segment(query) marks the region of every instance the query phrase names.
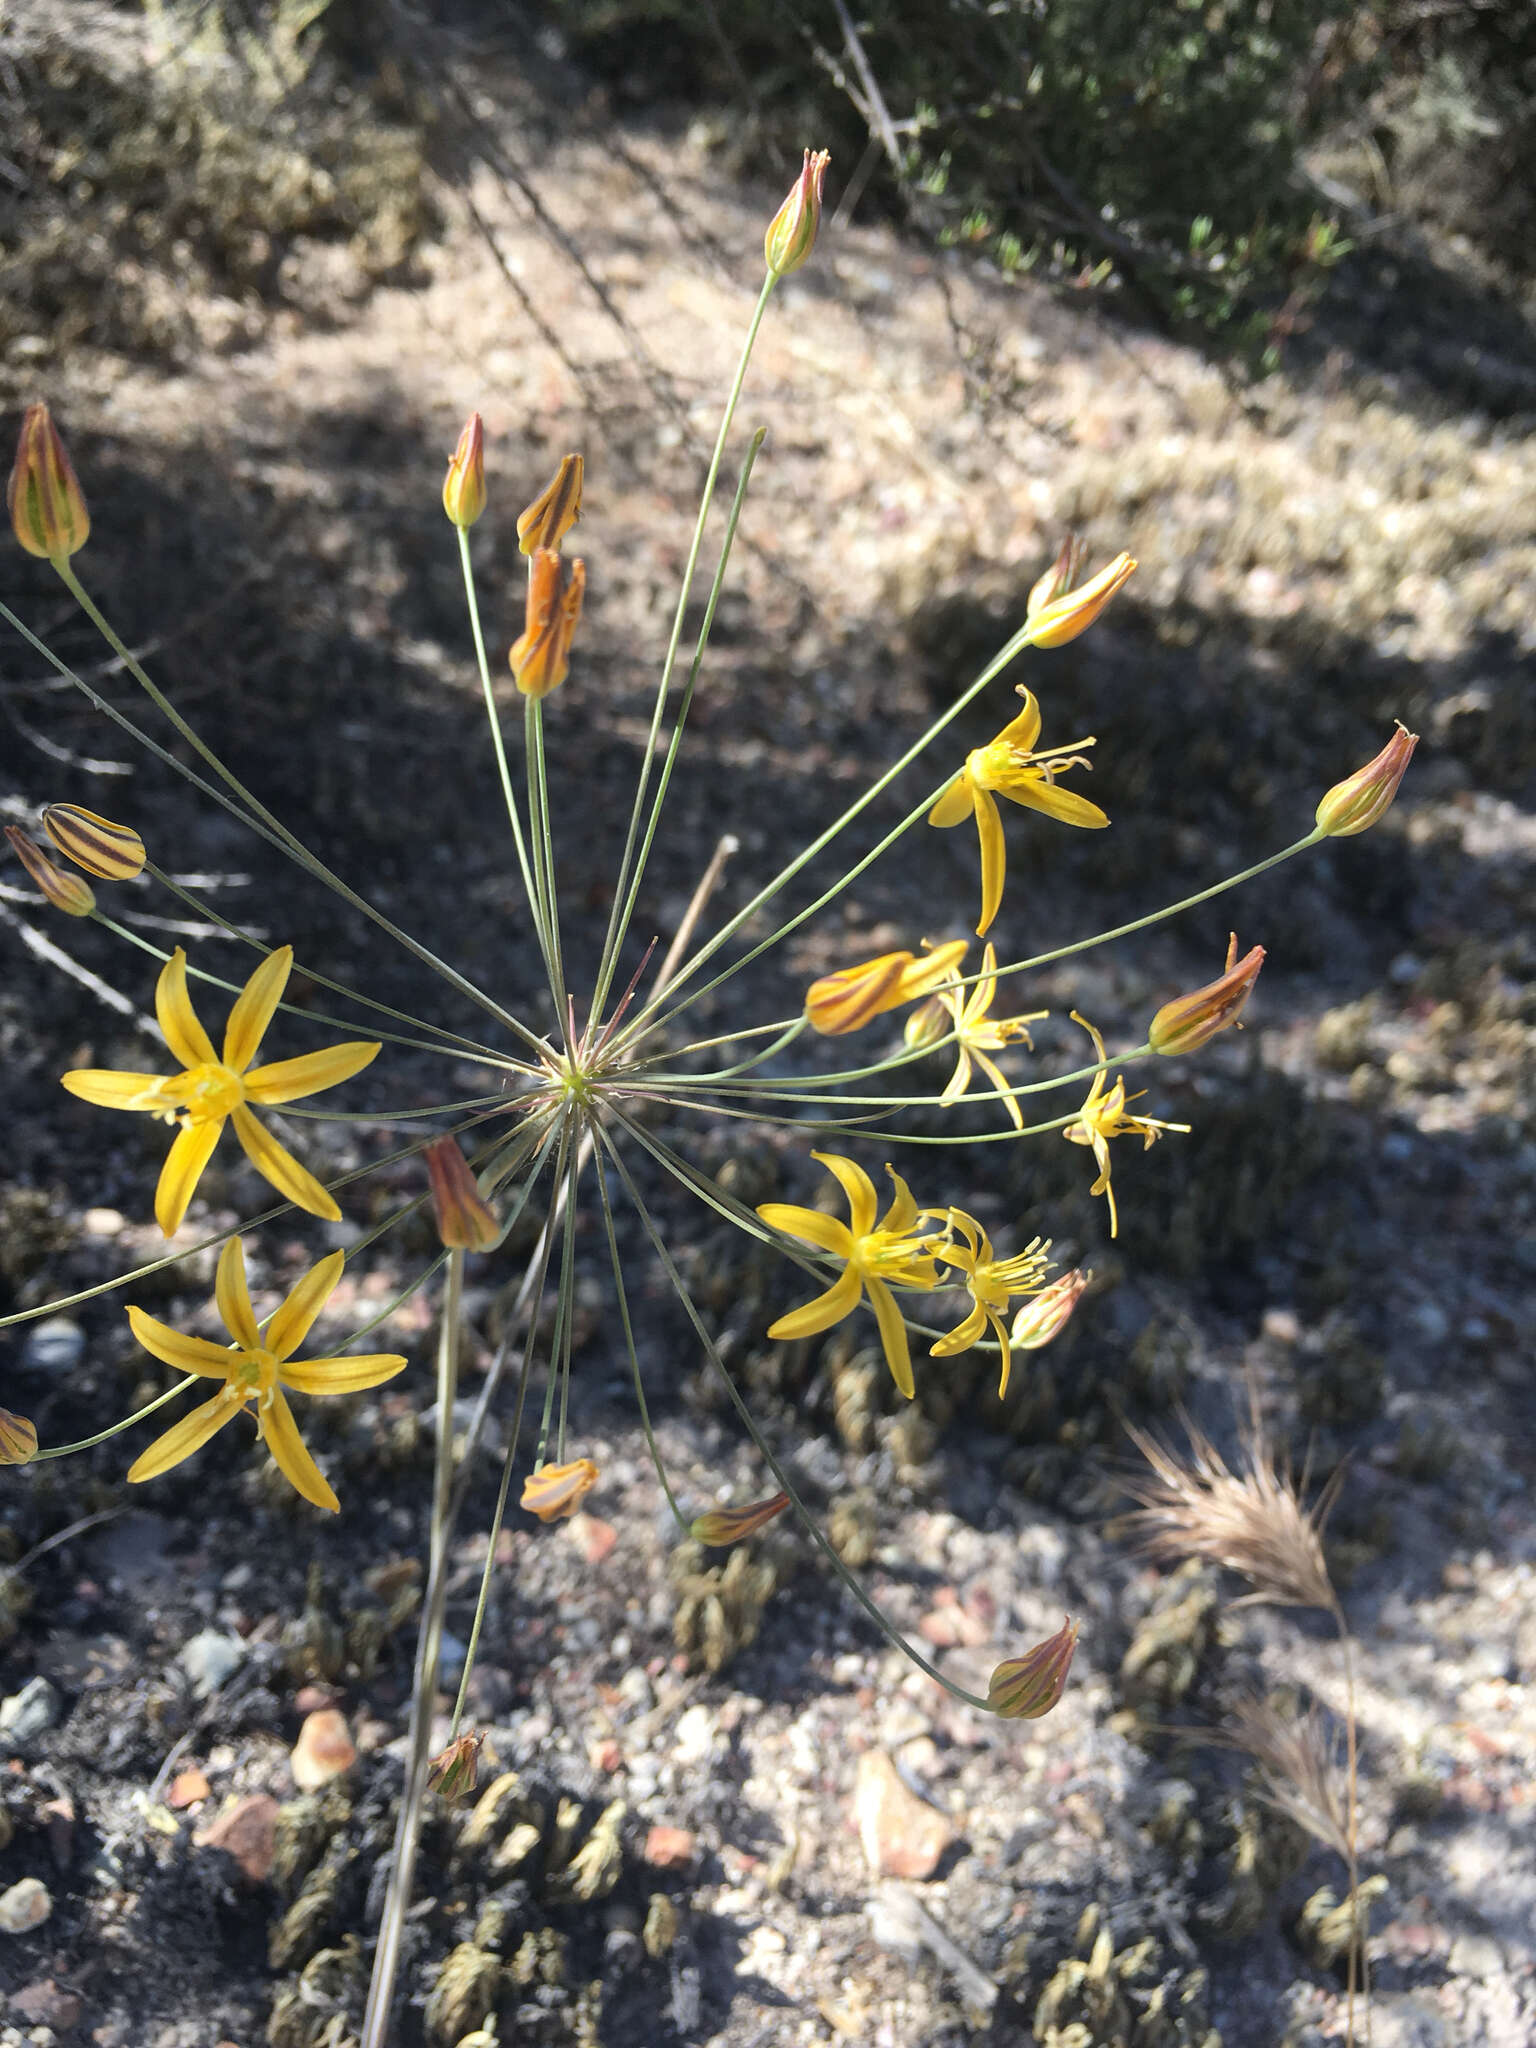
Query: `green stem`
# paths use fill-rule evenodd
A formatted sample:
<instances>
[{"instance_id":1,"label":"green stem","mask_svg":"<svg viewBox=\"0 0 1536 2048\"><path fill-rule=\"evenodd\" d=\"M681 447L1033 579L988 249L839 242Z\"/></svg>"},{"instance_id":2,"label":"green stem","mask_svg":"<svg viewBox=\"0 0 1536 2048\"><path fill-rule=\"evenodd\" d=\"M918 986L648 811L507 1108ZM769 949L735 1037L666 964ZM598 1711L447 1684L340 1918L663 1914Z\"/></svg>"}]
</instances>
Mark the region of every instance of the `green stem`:
<instances>
[{"instance_id":1,"label":"green stem","mask_svg":"<svg viewBox=\"0 0 1536 2048\"><path fill-rule=\"evenodd\" d=\"M669 1482L650 1416L630 1315L619 1247L605 1175L599 1170L596 1175L613 1272L617 1302L642 1427L657 1478L677 1526L686 1536L690 1524L682 1514Z\"/></svg>"}]
</instances>

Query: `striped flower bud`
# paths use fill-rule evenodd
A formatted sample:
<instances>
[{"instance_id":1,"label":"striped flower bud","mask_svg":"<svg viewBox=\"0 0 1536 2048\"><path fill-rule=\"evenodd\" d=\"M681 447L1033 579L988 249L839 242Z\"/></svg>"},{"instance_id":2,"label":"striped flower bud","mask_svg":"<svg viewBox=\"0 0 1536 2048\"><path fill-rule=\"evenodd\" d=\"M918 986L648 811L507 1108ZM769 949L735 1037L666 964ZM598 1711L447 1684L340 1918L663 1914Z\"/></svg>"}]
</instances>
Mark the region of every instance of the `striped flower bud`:
<instances>
[{"instance_id":1,"label":"striped flower bud","mask_svg":"<svg viewBox=\"0 0 1536 2048\"><path fill-rule=\"evenodd\" d=\"M19 827L7 826L5 835L31 879L51 906L73 916L87 917L94 911L96 903L94 892L82 879L59 868Z\"/></svg>"},{"instance_id":2,"label":"striped flower bud","mask_svg":"<svg viewBox=\"0 0 1536 2048\"><path fill-rule=\"evenodd\" d=\"M497 1244L502 1231L494 1214L482 1198L473 1171L455 1139L448 1135L427 1146L425 1154L437 1231L445 1248L481 1251Z\"/></svg>"},{"instance_id":3,"label":"striped flower bud","mask_svg":"<svg viewBox=\"0 0 1536 2048\"><path fill-rule=\"evenodd\" d=\"M516 524L520 551L531 558L540 549L556 550L565 535L579 518L584 474L583 457L573 452L563 457L555 475L543 491L520 515Z\"/></svg>"},{"instance_id":4,"label":"striped flower bud","mask_svg":"<svg viewBox=\"0 0 1536 2048\"><path fill-rule=\"evenodd\" d=\"M443 504L446 515L454 525L462 530L472 527L482 515L486 504L483 450L483 430L481 417L476 411L466 422L449 462L443 489Z\"/></svg>"},{"instance_id":5,"label":"striped flower bud","mask_svg":"<svg viewBox=\"0 0 1536 2048\"><path fill-rule=\"evenodd\" d=\"M953 980L969 943L958 939L933 948L918 956L903 949L819 978L807 991L805 1007L808 1021L820 1035L844 1035L861 1029L876 1016L931 994L937 986Z\"/></svg>"},{"instance_id":6,"label":"striped flower bud","mask_svg":"<svg viewBox=\"0 0 1536 2048\"><path fill-rule=\"evenodd\" d=\"M1068 1617L1057 1634L1034 1647L1022 1657L1003 1662L994 1669L989 1682L987 1704L992 1711L1005 1718L1038 1718L1051 1711L1062 1697L1078 1640L1078 1626Z\"/></svg>"},{"instance_id":7,"label":"striped flower bud","mask_svg":"<svg viewBox=\"0 0 1536 2048\"><path fill-rule=\"evenodd\" d=\"M1032 615L1022 643L1043 648L1054 648L1066 644L1077 637L1090 626L1137 567L1137 561L1123 550L1099 573L1079 589L1071 589L1043 604Z\"/></svg>"},{"instance_id":8,"label":"striped flower bud","mask_svg":"<svg viewBox=\"0 0 1536 2048\"><path fill-rule=\"evenodd\" d=\"M1069 1320L1093 1276L1090 1270L1074 1268L1025 1301L1016 1314L1010 1333L1012 1348L1026 1350L1043 1348L1056 1338Z\"/></svg>"},{"instance_id":9,"label":"striped flower bud","mask_svg":"<svg viewBox=\"0 0 1536 2048\"><path fill-rule=\"evenodd\" d=\"M1224 972L1213 982L1160 1008L1149 1027L1148 1039L1153 1051L1166 1056L1196 1051L1218 1033L1237 1023L1265 959L1265 948L1256 945L1239 961L1236 957L1237 942L1235 933L1230 935Z\"/></svg>"},{"instance_id":10,"label":"striped flower bud","mask_svg":"<svg viewBox=\"0 0 1536 2048\"><path fill-rule=\"evenodd\" d=\"M1327 792L1316 809L1316 824L1327 836L1354 836L1375 824L1392 804L1419 737L1407 731L1399 720L1395 735L1372 761Z\"/></svg>"},{"instance_id":11,"label":"striped flower bud","mask_svg":"<svg viewBox=\"0 0 1536 2048\"><path fill-rule=\"evenodd\" d=\"M1083 542L1070 533L1063 542L1057 557L1049 569L1034 584L1026 601L1026 617L1033 620L1041 610L1070 592L1076 582L1084 550Z\"/></svg>"},{"instance_id":12,"label":"striped flower bud","mask_svg":"<svg viewBox=\"0 0 1536 2048\"><path fill-rule=\"evenodd\" d=\"M509 661L518 689L526 696L543 697L561 684L568 674L570 645L581 613L585 582L585 564L579 557L571 564L568 584L560 555L552 549L541 547L532 555L525 615L525 630L509 651Z\"/></svg>"},{"instance_id":13,"label":"striped flower bud","mask_svg":"<svg viewBox=\"0 0 1536 2048\"><path fill-rule=\"evenodd\" d=\"M90 532L90 519L80 487L46 403L29 405L21 428L16 457L7 488L7 503L15 535L26 552L60 565L84 545Z\"/></svg>"},{"instance_id":14,"label":"striped flower bud","mask_svg":"<svg viewBox=\"0 0 1536 2048\"><path fill-rule=\"evenodd\" d=\"M526 1480L521 1498L521 1506L546 1523L571 1517L599 1478L599 1468L592 1460L584 1458L563 1464L542 1466Z\"/></svg>"},{"instance_id":15,"label":"striped flower bud","mask_svg":"<svg viewBox=\"0 0 1536 2048\"><path fill-rule=\"evenodd\" d=\"M100 879L119 881L132 879L141 872L147 859L144 843L137 832L74 804L49 804L42 813L42 825L56 848L75 864Z\"/></svg>"},{"instance_id":16,"label":"striped flower bud","mask_svg":"<svg viewBox=\"0 0 1536 2048\"><path fill-rule=\"evenodd\" d=\"M805 150L802 172L765 234L765 260L769 271L780 278L802 267L812 253L820 221L823 182L830 159L829 152Z\"/></svg>"},{"instance_id":17,"label":"striped flower bud","mask_svg":"<svg viewBox=\"0 0 1536 2048\"><path fill-rule=\"evenodd\" d=\"M37 1454L38 1442L36 1428L30 1419L0 1407L0 1465L17 1465L29 1463Z\"/></svg>"},{"instance_id":18,"label":"striped flower bud","mask_svg":"<svg viewBox=\"0 0 1536 2048\"><path fill-rule=\"evenodd\" d=\"M711 1547L726 1547L751 1536L779 1515L789 1503L789 1493L781 1491L762 1500L737 1507L709 1511L694 1518L690 1525L690 1534L695 1541Z\"/></svg>"},{"instance_id":19,"label":"striped flower bud","mask_svg":"<svg viewBox=\"0 0 1536 2048\"><path fill-rule=\"evenodd\" d=\"M467 1732L460 1735L429 1760L427 1778L428 1785L451 1803L476 1791L480 1753L484 1740L483 1733Z\"/></svg>"}]
</instances>

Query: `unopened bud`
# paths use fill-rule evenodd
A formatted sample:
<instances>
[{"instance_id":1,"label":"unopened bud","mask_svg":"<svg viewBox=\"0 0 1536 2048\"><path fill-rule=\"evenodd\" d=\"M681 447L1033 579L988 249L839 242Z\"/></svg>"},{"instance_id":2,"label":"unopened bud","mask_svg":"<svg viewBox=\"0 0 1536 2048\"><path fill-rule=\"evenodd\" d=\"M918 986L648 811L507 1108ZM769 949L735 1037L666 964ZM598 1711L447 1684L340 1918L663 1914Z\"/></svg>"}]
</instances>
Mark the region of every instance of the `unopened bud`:
<instances>
[{"instance_id":1,"label":"unopened bud","mask_svg":"<svg viewBox=\"0 0 1536 2048\"><path fill-rule=\"evenodd\" d=\"M569 650L582 607L585 582L585 562L579 558L570 565L569 583L565 581L562 559L555 550L540 547L532 556L525 616L525 630L509 651L509 662L519 690L526 696L543 697L561 684L569 672Z\"/></svg>"},{"instance_id":2,"label":"unopened bud","mask_svg":"<svg viewBox=\"0 0 1536 2048\"><path fill-rule=\"evenodd\" d=\"M19 1465L28 1463L36 1456L38 1445L36 1428L30 1419L0 1407L0 1465Z\"/></svg>"},{"instance_id":3,"label":"unopened bud","mask_svg":"<svg viewBox=\"0 0 1536 2048\"><path fill-rule=\"evenodd\" d=\"M478 1251L490 1248L500 1240L501 1232L497 1219L480 1194L475 1176L454 1137L446 1136L427 1146L425 1154L437 1231L442 1242L447 1248Z\"/></svg>"},{"instance_id":4,"label":"unopened bud","mask_svg":"<svg viewBox=\"0 0 1536 2048\"><path fill-rule=\"evenodd\" d=\"M96 899L89 885L80 878L59 868L19 827L7 826L4 833L16 855L47 902L53 907L73 916L89 916L95 909Z\"/></svg>"},{"instance_id":5,"label":"unopened bud","mask_svg":"<svg viewBox=\"0 0 1536 2048\"><path fill-rule=\"evenodd\" d=\"M42 812L43 827L57 849L81 868L100 879L119 881L132 879L141 872L147 859L144 843L137 832L74 804L49 804Z\"/></svg>"},{"instance_id":6,"label":"unopened bud","mask_svg":"<svg viewBox=\"0 0 1536 2048\"><path fill-rule=\"evenodd\" d=\"M711 1547L726 1547L752 1535L771 1521L789 1504L789 1494L782 1491L763 1500L737 1507L709 1511L695 1518L690 1525L690 1534L695 1541Z\"/></svg>"},{"instance_id":7,"label":"unopened bud","mask_svg":"<svg viewBox=\"0 0 1536 2048\"><path fill-rule=\"evenodd\" d=\"M428 1761L427 1784L450 1802L466 1797L475 1791L477 1785L479 1754L485 1738L482 1734L470 1732L461 1735Z\"/></svg>"},{"instance_id":8,"label":"unopened bud","mask_svg":"<svg viewBox=\"0 0 1536 2048\"><path fill-rule=\"evenodd\" d=\"M1051 1711L1062 1697L1078 1639L1078 1626L1068 1617L1059 1632L1018 1658L999 1663L990 1676L987 1698L988 1707L1003 1718L1038 1718Z\"/></svg>"},{"instance_id":9,"label":"unopened bud","mask_svg":"<svg viewBox=\"0 0 1536 2048\"><path fill-rule=\"evenodd\" d=\"M517 526L519 547L525 555L532 556L540 549L556 550L565 535L579 518L584 474L583 457L573 452L563 457L556 473L544 490L519 516Z\"/></svg>"},{"instance_id":10,"label":"unopened bud","mask_svg":"<svg viewBox=\"0 0 1536 2048\"><path fill-rule=\"evenodd\" d=\"M38 402L28 407L19 436L17 452L7 489L7 502L15 535L27 552L60 564L86 544L91 522L80 487L46 403Z\"/></svg>"},{"instance_id":11,"label":"unopened bud","mask_svg":"<svg viewBox=\"0 0 1536 2048\"><path fill-rule=\"evenodd\" d=\"M443 489L443 506L448 519L462 531L472 527L482 515L486 504L483 447L483 429L481 417L476 411L466 422L449 462Z\"/></svg>"},{"instance_id":12,"label":"unopened bud","mask_svg":"<svg viewBox=\"0 0 1536 2048\"><path fill-rule=\"evenodd\" d=\"M1057 557L1051 567L1034 584L1026 601L1026 617L1032 620L1047 605L1061 598L1072 590L1080 570L1084 546L1081 540L1069 534L1063 542Z\"/></svg>"},{"instance_id":13,"label":"unopened bud","mask_svg":"<svg viewBox=\"0 0 1536 2048\"><path fill-rule=\"evenodd\" d=\"M780 278L800 268L812 253L820 220L823 182L830 159L828 151L805 151L802 172L767 230L765 238L765 260L769 271Z\"/></svg>"},{"instance_id":14,"label":"unopened bud","mask_svg":"<svg viewBox=\"0 0 1536 2048\"><path fill-rule=\"evenodd\" d=\"M1419 738L1406 730L1399 721L1394 736L1373 760L1327 792L1316 809L1316 824L1327 836L1351 836L1363 832L1378 821L1392 803Z\"/></svg>"},{"instance_id":15,"label":"unopened bud","mask_svg":"<svg viewBox=\"0 0 1536 2048\"><path fill-rule=\"evenodd\" d=\"M1237 1023L1265 959L1265 948L1255 945L1239 962L1236 957L1237 942L1235 933L1230 935L1224 973L1211 983L1160 1008L1149 1026L1148 1039L1153 1051L1167 1056L1195 1051L1224 1029Z\"/></svg>"},{"instance_id":16,"label":"unopened bud","mask_svg":"<svg viewBox=\"0 0 1536 2048\"><path fill-rule=\"evenodd\" d=\"M1016 1314L1010 1335L1013 1348L1028 1350L1043 1348L1055 1339L1070 1319L1081 1297L1093 1278L1090 1270L1074 1268L1025 1301Z\"/></svg>"},{"instance_id":17,"label":"unopened bud","mask_svg":"<svg viewBox=\"0 0 1536 2048\"><path fill-rule=\"evenodd\" d=\"M880 1014L929 994L937 984L951 980L968 946L966 941L951 941L920 956L906 950L889 953L818 979L807 992L805 1007L808 1021L820 1035L845 1035L862 1028Z\"/></svg>"},{"instance_id":18,"label":"unopened bud","mask_svg":"<svg viewBox=\"0 0 1536 2048\"><path fill-rule=\"evenodd\" d=\"M1082 588L1072 589L1044 604L1032 614L1022 644L1054 649L1073 640L1090 626L1137 567L1136 559L1123 551Z\"/></svg>"},{"instance_id":19,"label":"unopened bud","mask_svg":"<svg viewBox=\"0 0 1536 2048\"><path fill-rule=\"evenodd\" d=\"M583 1458L566 1464L542 1466L526 1480L521 1498L521 1506L546 1523L567 1518L574 1514L587 1494L597 1482L600 1468L590 1459Z\"/></svg>"},{"instance_id":20,"label":"unopened bud","mask_svg":"<svg viewBox=\"0 0 1536 2048\"><path fill-rule=\"evenodd\" d=\"M907 1049L913 1052L927 1050L950 1034L954 1027L949 1010L939 997L930 997L908 1015L903 1026L903 1043Z\"/></svg>"}]
</instances>

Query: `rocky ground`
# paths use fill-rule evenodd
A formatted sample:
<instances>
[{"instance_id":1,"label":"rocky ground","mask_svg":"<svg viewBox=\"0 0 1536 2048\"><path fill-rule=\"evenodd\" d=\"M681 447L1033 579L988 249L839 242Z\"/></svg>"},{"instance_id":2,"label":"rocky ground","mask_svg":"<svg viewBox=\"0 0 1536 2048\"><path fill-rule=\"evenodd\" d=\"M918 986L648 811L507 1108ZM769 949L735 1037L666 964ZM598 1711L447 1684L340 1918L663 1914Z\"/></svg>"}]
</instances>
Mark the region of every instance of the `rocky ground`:
<instances>
[{"instance_id":1,"label":"rocky ground","mask_svg":"<svg viewBox=\"0 0 1536 2048\"><path fill-rule=\"evenodd\" d=\"M1001 950L1039 952L1190 893L1301 835L1320 790L1376 751L1397 715L1425 737L1390 819L1179 921L1029 978L1039 1072L1076 1059L1073 1007L1130 1046L1159 1002L1215 971L1230 923L1270 952L1246 1033L1135 1080L1190 1135L1118 1156L1123 1235L1111 1246L1082 1153L1049 1137L946 1154L864 1147L1099 1276L1070 1331L996 1399L987 1372L920 1360L920 1401L903 1411L859 1321L799 1348L763 1340L800 1280L647 1178L665 1230L761 1420L887 1612L964 1685L1073 1613L1083 1637L1067 1697L1049 1720L1009 1725L964 1710L887 1648L792 1529L729 1556L677 1545L639 1430L601 1257L584 1254L571 1426L603 1482L572 1524L509 1518L471 1702L485 1741L479 1798L429 1820L397 2039L629 2043L1307 2044L1345 2038L1347 1995L1330 1905L1344 1865L1275 1813L1223 1733L1246 1690L1344 1714L1345 1659L1322 1618L1233 1605L1240 1581L1140 1557L1119 1529L1132 1421L1179 1439L1181 1404L1232 1454L1253 1380L1276 1442L1318 1485L1344 1464L1327 1550L1358 1656L1362 1870L1385 1881L1374 1903L1372 2037L1381 2047L1524 2043L1536 2032L1533 1432L1532 815L1530 358L1474 339L1451 376L1411 272L1363 271L1277 379L1242 387L1198 354L861 226L836 224L774 306L741 416L769 430L641 916L665 936L722 831L741 841L718 901L734 905L913 737L1007 633L1066 525L1142 566L1098 628L1030 667L1052 737L1098 734L1091 786L1114 827L1081 836L1014 813ZM473 543L494 644L519 630L514 515L568 447L585 450L588 605L572 680L548 709L573 981L599 937L702 463L757 284L761 228L784 179L725 189L683 123L624 127L484 66L471 80L474 169L436 193L441 229L383 289L345 246L313 244L291 261L283 313L189 293L175 360L14 342L0 372L9 409L45 392L66 427L96 522L80 571L180 705L288 823L410 930L538 1022L536 960L506 846L438 484L464 414L484 413L494 498ZM385 1327L412 1369L384 1390L305 1415L343 1510L321 1527L233 1429L164 1481L129 1492L125 1441L8 1474L0 1491L0 2044L337 2044L354 2039L401 1764L432 1452L431 1308L413 1298ZM152 1258L160 1132L68 1100L55 1077L71 1064L152 1066L151 969L109 934L43 917L13 868L0 891L5 1306L30 1311ZM137 821L162 863L299 959L457 1029L470 1021L414 965L132 748L13 638L0 669L8 823L59 797ZM126 1330L122 1301L205 1328L213 1254L5 1332L3 1396L55 1444L101 1429L163 1385ZM825 966L968 927L976 891L974 835L919 833L715 1005L712 1029L785 1013ZM664 1459L689 1509L767 1488L640 1236L625 1226L638 1344ZM748 1200L815 1198L805 1138L675 1115L659 1128ZM444 1094L442 1065L396 1053L350 1089L366 1120L291 1124L338 1171L396 1145L382 1119ZM11 560L6 600L125 710L139 700L42 571ZM463 1655L500 1463L485 1452L457 1547L447 1620ZM482 1384L520 1266L510 1251L471 1266L469 1395ZM428 1255L408 1233L384 1241L335 1301L355 1325L385 1305ZM254 1286L272 1291L335 1239L303 1218L250 1234ZM183 1236L192 1246L254 1211L255 1183L221 1154ZM355 1219L417 1191L407 1168L363 1179ZM976 746L1013 712L1000 682L957 734ZM157 939L185 914L146 888L122 899Z\"/></svg>"}]
</instances>

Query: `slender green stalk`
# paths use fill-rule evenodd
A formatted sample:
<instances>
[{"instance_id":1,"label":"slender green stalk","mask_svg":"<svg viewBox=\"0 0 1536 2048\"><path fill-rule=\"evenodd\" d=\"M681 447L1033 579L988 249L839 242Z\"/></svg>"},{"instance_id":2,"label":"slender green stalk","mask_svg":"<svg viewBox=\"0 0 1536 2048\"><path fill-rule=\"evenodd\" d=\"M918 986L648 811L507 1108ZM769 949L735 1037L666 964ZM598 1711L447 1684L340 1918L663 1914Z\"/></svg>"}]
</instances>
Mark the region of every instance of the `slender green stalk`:
<instances>
[{"instance_id":1,"label":"slender green stalk","mask_svg":"<svg viewBox=\"0 0 1536 2048\"><path fill-rule=\"evenodd\" d=\"M548 938L550 984L558 1028L567 1026L566 989L561 951L559 912L555 874L555 858L543 740L542 701L532 695L525 700L525 746L534 879L543 929Z\"/></svg>"},{"instance_id":2,"label":"slender green stalk","mask_svg":"<svg viewBox=\"0 0 1536 2048\"><path fill-rule=\"evenodd\" d=\"M651 1420L633 1331L616 1230L604 1174L599 1170L596 1176L613 1273L617 1303L642 1427L658 1481L678 1528L686 1534L690 1526L679 1507L669 1481Z\"/></svg>"},{"instance_id":3,"label":"slender green stalk","mask_svg":"<svg viewBox=\"0 0 1536 2048\"><path fill-rule=\"evenodd\" d=\"M183 1392L197 1384L195 1376L188 1375L151 1401L128 1416L87 1438L62 1445L38 1449L28 1462L34 1464L88 1450L110 1440L147 1418Z\"/></svg>"}]
</instances>

